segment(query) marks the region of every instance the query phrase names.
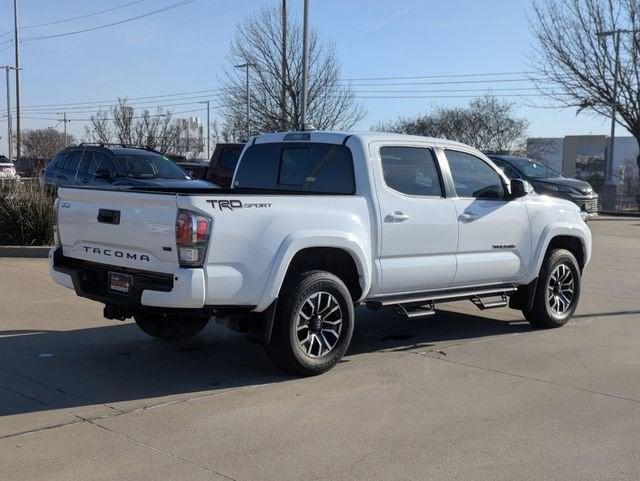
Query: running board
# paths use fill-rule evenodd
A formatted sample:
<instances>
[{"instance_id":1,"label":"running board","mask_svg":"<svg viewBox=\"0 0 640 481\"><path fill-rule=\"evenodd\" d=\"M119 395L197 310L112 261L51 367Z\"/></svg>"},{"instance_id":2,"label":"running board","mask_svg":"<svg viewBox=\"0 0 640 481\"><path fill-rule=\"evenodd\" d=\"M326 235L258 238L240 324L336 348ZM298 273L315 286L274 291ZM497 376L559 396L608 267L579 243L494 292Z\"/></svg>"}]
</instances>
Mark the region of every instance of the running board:
<instances>
[{"instance_id":1,"label":"running board","mask_svg":"<svg viewBox=\"0 0 640 481\"><path fill-rule=\"evenodd\" d=\"M414 306L399 304L395 306L395 312L409 319L431 316L435 314L435 308L433 302L422 305Z\"/></svg>"},{"instance_id":2,"label":"running board","mask_svg":"<svg viewBox=\"0 0 640 481\"><path fill-rule=\"evenodd\" d=\"M389 306L394 306L396 312L401 315L410 319L430 316L435 314L435 302L448 302L462 300L469 300L481 310L504 307L508 305L508 296L518 291L516 286L502 286L500 287L471 290L462 290L442 291L438 293L427 294L427 293L408 296L389 297L367 300L366 304L369 309L376 310ZM497 300L489 301L490 298L498 298Z\"/></svg>"}]
</instances>

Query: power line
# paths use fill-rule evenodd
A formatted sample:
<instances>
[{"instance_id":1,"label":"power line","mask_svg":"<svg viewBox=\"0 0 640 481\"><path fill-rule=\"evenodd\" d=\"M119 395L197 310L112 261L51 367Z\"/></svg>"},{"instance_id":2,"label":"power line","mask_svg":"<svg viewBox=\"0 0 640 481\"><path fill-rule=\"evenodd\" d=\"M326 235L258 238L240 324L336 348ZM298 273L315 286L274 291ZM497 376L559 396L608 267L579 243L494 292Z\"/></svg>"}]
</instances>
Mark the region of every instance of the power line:
<instances>
[{"instance_id":1,"label":"power line","mask_svg":"<svg viewBox=\"0 0 640 481\"><path fill-rule=\"evenodd\" d=\"M106 9L87 14L74 17L71 17L54 21L43 23L24 26L21 27L22 30L31 29L65 23L87 18L114 11L136 4L140 3L147 0L135 0L130 2Z\"/></svg>"},{"instance_id":2,"label":"power line","mask_svg":"<svg viewBox=\"0 0 640 481\"><path fill-rule=\"evenodd\" d=\"M133 21L180 7L181 7L194 2L196 0L182 0L182 1L171 4L156 10L144 13L136 16L123 19L119 21L78 30L56 34L30 37L24 38L23 41L31 41L70 36L78 34L85 33L102 29L126 23Z\"/></svg>"},{"instance_id":3,"label":"power line","mask_svg":"<svg viewBox=\"0 0 640 481\"><path fill-rule=\"evenodd\" d=\"M542 79L536 79L523 78L519 79L492 79L460 81L420 82L407 82L399 83L395 82L391 83L359 84L349 85L356 90L360 87L384 87L422 85L466 85L499 83L526 82L530 82L536 80L542 81ZM211 93L224 91L226 88L214 88L210 89L205 89L139 97L127 97L128 101L177 97L198 94ZM24 108L31 108L50 107L63 108L68 106L81 105L90 106L107 103L111 104L117 102L117 98L116 99L101 100L78 102L50 104L39 104L27 106ZM500 75L500 73L470 73L468 74L443 75L433 76L439 78L455 77L459 75L463 75L468 77L475 76ZM416 76L406 76L402 77L393 77L396 79L407 79L416 78ZM536 87L524 87L517 87L517 90L524 90L535 89ZM487 87L493 90L507 90L502 87L496 88ZM470 91L481 91L481 89L464 89ZM340 81L345 81L348 79L340 79ZM435 93L439 90L431 90ZM430 76L420 76L426 78Z\"/></svg>"},{"instance_id":4,"label":"power line","mask_svg":"<svg viewBox=\"0 0 640 481\"><path fill-rule=\"evenodd\" d=\"M535 71L516 71L514 72L506 72L484 73L473 73L457 74L439 75L417 76L408 76L386 77L360 77L342 78L341 81L381 80L391 80L414 79L429 79L452 78L472 77L495 76L499 76L526 75L539 73Z\"/></svg>"}]
</instances>

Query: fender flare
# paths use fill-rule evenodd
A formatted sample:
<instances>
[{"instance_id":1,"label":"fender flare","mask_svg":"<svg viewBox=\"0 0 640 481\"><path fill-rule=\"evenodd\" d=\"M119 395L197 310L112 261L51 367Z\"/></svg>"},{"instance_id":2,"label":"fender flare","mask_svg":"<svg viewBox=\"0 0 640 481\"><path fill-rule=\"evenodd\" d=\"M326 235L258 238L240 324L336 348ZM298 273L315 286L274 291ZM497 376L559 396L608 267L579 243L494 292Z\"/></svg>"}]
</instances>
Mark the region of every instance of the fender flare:
<instances>
[{"instance_id":1,"label":"fender flare","mask_svg":"<svg viewBox=\"0 0 640 481\"><path fill-rule=\"evenodd\" d=\"M354 299L355 302L365 298L371 286L371 260L366 253L367 245L363 246L355 235L337 231L317 230L305 230L289 234L282 242L275 256L264 290L256 307L255 311L260 312L268 308L272 303L277 298L287 272L294 256L300 251L307 248L334 248L346 251L353 258L359 276L362 293L360 299Z\"/></svg>"},{"instance_id":2,"label":"fender flare","mask_svg":"<svg viewBox=\"0 0 640 481\"><path fill-rule=\"evenodd\" d=\"M563 236L577 238L581 243L584 255L585 266L589 261L590 257L589 242L586 234L584 230L568 222L559 222L546 225L539 237L539 242L534 247L529 275L523 281L525 284L530 282L537 277L543 263L545 255L552 240L556 237Z\"/></svg>"}]
</instances>

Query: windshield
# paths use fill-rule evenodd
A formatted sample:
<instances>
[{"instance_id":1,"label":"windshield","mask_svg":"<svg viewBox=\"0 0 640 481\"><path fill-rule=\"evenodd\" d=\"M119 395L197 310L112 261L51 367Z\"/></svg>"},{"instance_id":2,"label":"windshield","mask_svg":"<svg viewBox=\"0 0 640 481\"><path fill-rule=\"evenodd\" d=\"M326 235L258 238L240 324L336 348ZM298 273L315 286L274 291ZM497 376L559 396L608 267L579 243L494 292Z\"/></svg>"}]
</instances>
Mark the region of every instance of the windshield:
<instances>
[{"instance_id":1,"label":"windshield","mask_svg":"<svg viewBox=\"0 0 640 481\"><path fill-rule=\"evenodd\" d=\"M144 152L139 153L121 154L115 155L115 160L119 169L126 177L140 179L184 179L188 178L186 172L179 167L165 156L158 154Z\"/></svg>"},{"instance_id":2,"label":"windshield","mask_svg":"<svg viewBox=\"0 0 640 481\"><path fill-rule=\"evenodd\" d=\"M536 179L555 178L562 177L562 175L544 164L527 158L523 158L511 157L508 162L515 166L525 177L536 178Z\"/></svg>"}]
</instances>

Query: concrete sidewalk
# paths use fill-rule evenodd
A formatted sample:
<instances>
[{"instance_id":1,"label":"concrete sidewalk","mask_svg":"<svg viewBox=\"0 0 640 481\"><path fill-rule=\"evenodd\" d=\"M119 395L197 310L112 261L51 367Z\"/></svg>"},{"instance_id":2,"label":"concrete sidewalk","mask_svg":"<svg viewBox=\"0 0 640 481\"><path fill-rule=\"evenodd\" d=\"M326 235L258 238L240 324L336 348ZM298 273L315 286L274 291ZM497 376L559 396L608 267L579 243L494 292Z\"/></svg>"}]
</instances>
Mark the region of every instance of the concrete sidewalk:
<instances>
[{"instance_id":1,"label":"concrete sidewalk","mask_svg":"<svg viewBox=\"0 0 640 481\"><path fill-rule=\"evenodd\" d=\"M532 330L518 312L505 309L480 312L469 303L449 305L433 319L407 321L390 313L359 310L352 350L336 369L321 377L302 379L285 376L271 366L261 348L211 323L201 336L178 346L149 339L133 324L103 320L100 306L53 284L47 274L45 259L0 259L0 290L5 300L0 307L0 480L172 480L181 479L290 480L332 479L339 480L638 480L640 472L640 247L640 220L601 217L590 222L594 235L594 258L585 275L583 294L577 317L561 330Z\"/></svg>"}]
</instances>

